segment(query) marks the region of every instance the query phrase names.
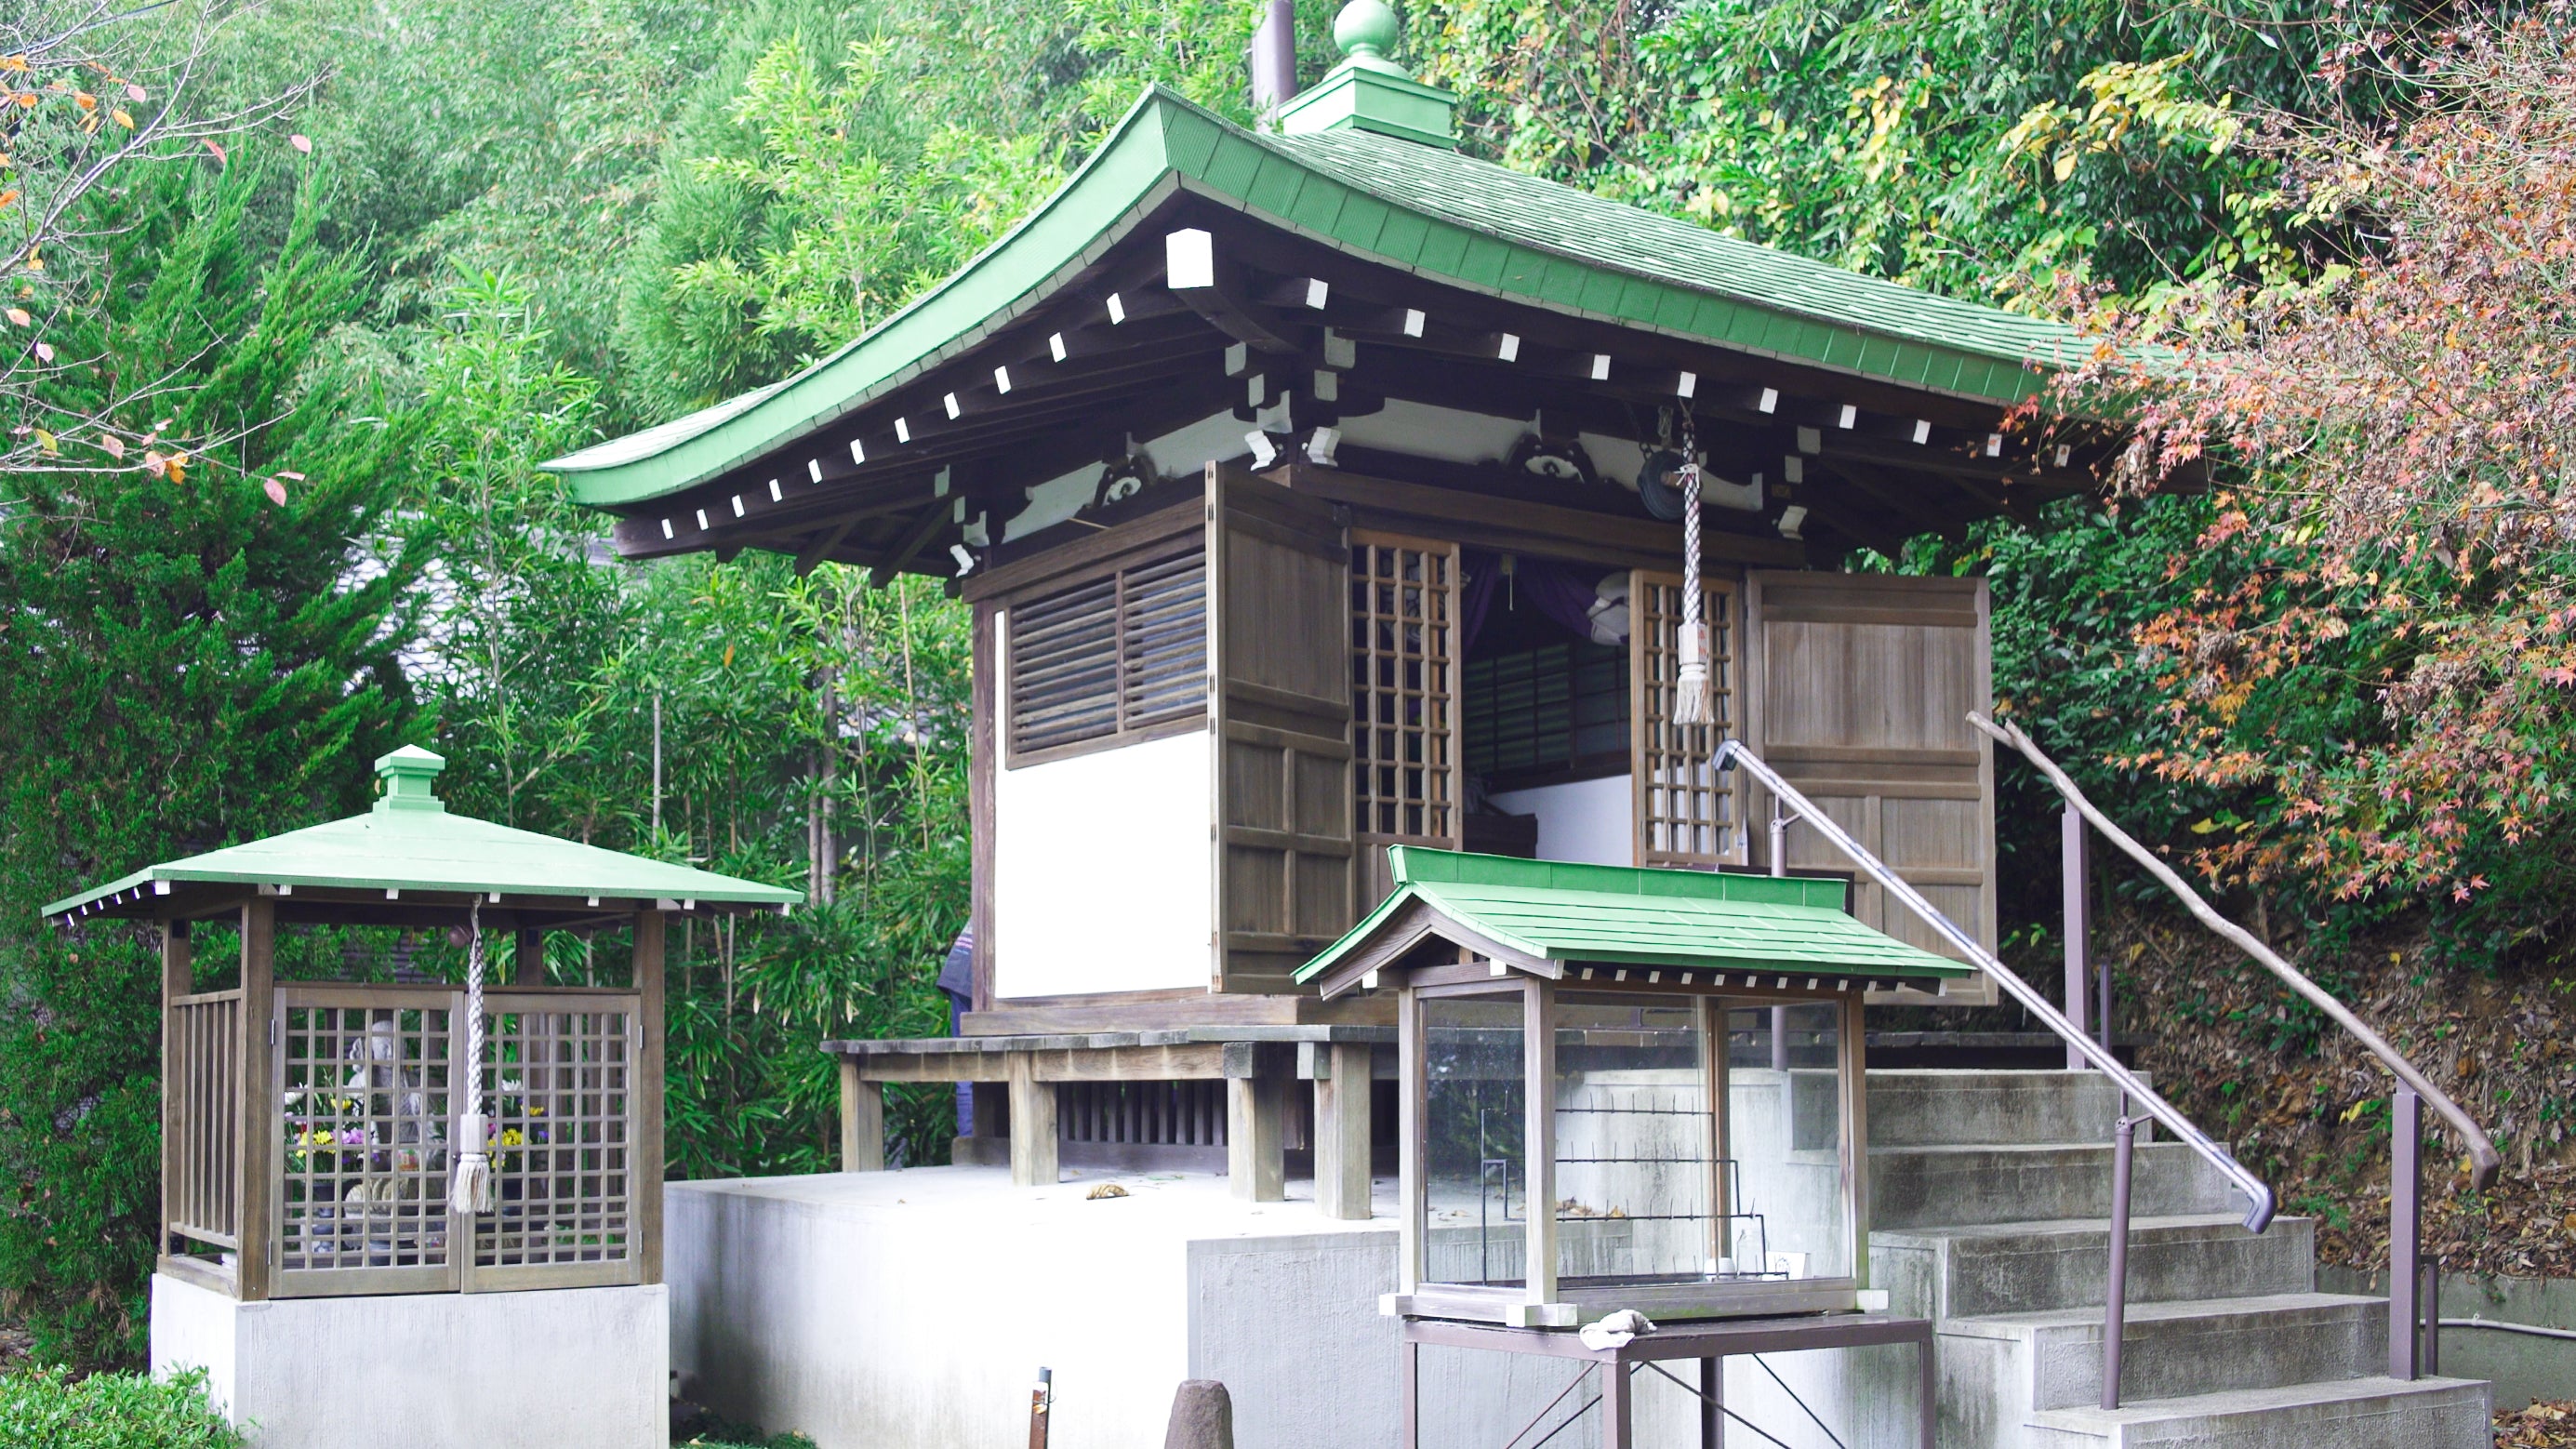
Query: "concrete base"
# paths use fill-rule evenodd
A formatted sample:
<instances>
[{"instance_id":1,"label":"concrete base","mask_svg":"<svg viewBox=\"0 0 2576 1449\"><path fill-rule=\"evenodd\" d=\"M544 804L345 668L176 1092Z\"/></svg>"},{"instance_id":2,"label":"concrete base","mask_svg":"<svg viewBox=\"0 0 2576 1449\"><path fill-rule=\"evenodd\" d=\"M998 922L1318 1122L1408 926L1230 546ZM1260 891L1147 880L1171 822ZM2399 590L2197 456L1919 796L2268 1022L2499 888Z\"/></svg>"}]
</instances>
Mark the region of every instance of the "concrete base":
<instances>
[{"instance_id":1,"label":"concrete base","mask_svg":"<svg viewBox=\"0 0 2576 1449\"><path fill-rule=\"evenodd\" d=\"M197 1285L156 1274L151 1288L151 1365L156 1378L193 1366L207 1370L210 1394L258 1449L334 1449L379 1442L483 1446L542 1445L549 1449L659 1449L668 1442L669 1294L663 1285L473 1294L423 1294L241 1302Z\"/></svg>"},{"instance_id":2,"label":"concrete base","mask_svg":"<svg viewBox=\"0 0 2576 1449\"><path fill-rule=\"evenodd\" d=\"M1162 1442L1176 1389L1186 1379L1218 1380L1230 1391L1237 1449L1381 1449L1398 1440L1400 1346L1395 1321L1377 1315L1378 1297L1397 1286L1393 1182L1380 1179L1375 1220L1342 1222L1321 1217L1300 1180L1284 1203L1234 1200L1221 1174L1089 1174L1048 1187L1014 1189L1002 1168L949 1167L668 1185L665 1258L673 1296L673 1357L686 1395L729 1418L811 1435L823 1449L982 1449L1025 1440L1030 1387L1040 1366L1053 1370L1052 1449L1126 1449ZM1540 1413L1575 1371L1568 1363L1454 1349L1423 1350L1424 1449L1492 1449ZM1853 1449L1911 1449L1913 1350L1901 1347L1770 1356L1768 1361ZM1729 1363L1728 1406L1793 1444L1816 1431L1757 1365ZM1696 1443L1696 1400L1660 1377L1637 1375L1638 1444ZM1597 1409L1554 1442L1588 1445L1599 1435ZM1092 1200L1089 1191L1108 1181L1128 1195ZM1576 1393L1548 1418L1550 1425L1589 1396Z\"/></svg>"},{"instance_id":3,"label":"concrete base","mask_svg":"<svg viewBox=\"0 0 2576 1449\"><path fill-rule=\"evenodd\" d=\"M2440 1370L2451 1377L2491 1380L2497 1408L2521 1409L2535 1400L2560 1400L2576 1394L2576 1340L2529 1336L2468 1327L2441 1329L2439 1341ZM2441 1282L2440 1316L2446 1319L2480 1319L2576 1331L2576 1279L2492 1278L2445 1275ZM2386 1298L2386 1273L2327 1266L2319 1271L2320 1286L2330 1291L2372 1295Z\"/></svg>"}]
</instances>

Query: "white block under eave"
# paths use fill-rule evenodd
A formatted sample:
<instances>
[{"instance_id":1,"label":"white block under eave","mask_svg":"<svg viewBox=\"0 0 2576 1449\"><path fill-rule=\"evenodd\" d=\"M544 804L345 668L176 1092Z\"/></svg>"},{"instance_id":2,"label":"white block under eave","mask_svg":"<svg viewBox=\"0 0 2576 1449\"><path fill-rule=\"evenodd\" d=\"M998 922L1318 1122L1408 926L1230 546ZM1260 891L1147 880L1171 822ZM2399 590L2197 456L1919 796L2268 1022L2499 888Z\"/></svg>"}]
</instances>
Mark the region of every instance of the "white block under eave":
<instances>
[{"instance_id":1,"label":"white block under eave","mask_svg":"<svg viewBox=\"0 0 2576 1449\"><path fill-rule=\"evenodd\" d=\"M1208 287L1214 283L1212 236L1207 230L1190 228L1167 233L1167 285L1172 291Z\"/></svg>"},{"instance_id":2,"label":"white block under eave","mask_svg":"<svg viewBox=\"0 0 2576 1449\"><path fill-rule=\"evenodd\" d=\"M368 1444L487 1446L541 1445L548 1449L658 1449L668 1443L669 1297L664 1285L281 1299L247 1303L183 1280L156 1274L151 1284L151 1371L164 1380L192 1366L206 1370L210 1395L235 1423L251 1427L254 1449L339 1449Z\"/></svg>"}]
</instances>

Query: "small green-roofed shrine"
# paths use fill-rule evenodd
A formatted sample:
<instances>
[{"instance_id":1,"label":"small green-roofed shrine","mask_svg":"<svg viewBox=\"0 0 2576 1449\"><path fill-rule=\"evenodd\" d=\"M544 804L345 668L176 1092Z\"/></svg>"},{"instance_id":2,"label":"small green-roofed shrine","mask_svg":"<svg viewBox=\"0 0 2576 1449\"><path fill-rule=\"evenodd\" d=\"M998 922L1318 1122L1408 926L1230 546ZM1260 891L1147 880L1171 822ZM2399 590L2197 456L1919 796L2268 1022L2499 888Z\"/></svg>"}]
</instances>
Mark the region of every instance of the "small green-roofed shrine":
<instances>
[{"instance_id":1,"label":"small green-roofed shrine","mask_svg":"<svg viewBox=\"0 0 2576 1449\"><path fill-rule=\"evenodd\" d=\"M653 1289L625 1318L646 1348L660 1343L664 939L667 918L791 909L803 894L452 814L432 790L442 757L409 745L379 758L380 796L369 813L152 866L44 908L47 918L75 933L102 916L158 922L162 940L163 1156L157 1294L195 1294L216 1305L279 1299ZM238 964L194 958L202 940L238 947Z\"/></svg>"},{"instance_id":2,"label":"small green-roofed shrine","mask_svg":"<svg viewBox=\"0 0 2576 1449\"><path fill-rule=\"evenodd\" d=\"M1320 982L1328 997L1351 989L1364 973L1401 958L1435 936L1469 947L1495 961L1554 978L1580 966L1639 966L1716 974L1728 972L1916 984L1970 976L1973 968L1896 940L1855 920L1845 907L1849 884L1841 878L1649 869L1545 861L1402 846L1389 851L1396 889L1360 924L1297 973L1299 985Z\"/></svg>"},{"instance_id":3,"label":"small green-roofed shrine","mask_svg":"<svg viewBox=\"0 0 2576 1449\"><path fill-rule=\"evenodd\" d=\"M793 906L803 893L573 842L449 812L432 788L444 759L416 746L404 746L377 760L381 793L371 812L159 864L43 907L49 919L98 915L153 918L193 915L252 888L277 899L281 919L344 919L353 901L386 902L480 895L489 903L548 917L650 908L681 910Z\"/></svg>"}]
</instances>

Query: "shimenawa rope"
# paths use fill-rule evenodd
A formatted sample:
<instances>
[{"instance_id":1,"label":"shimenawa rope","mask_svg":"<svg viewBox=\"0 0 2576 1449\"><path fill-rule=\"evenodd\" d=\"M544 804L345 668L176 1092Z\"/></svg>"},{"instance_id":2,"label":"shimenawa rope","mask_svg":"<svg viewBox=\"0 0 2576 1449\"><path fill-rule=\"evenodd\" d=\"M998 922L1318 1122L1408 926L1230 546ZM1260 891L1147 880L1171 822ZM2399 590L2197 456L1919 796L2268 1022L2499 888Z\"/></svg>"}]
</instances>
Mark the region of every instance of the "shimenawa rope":
<instances>
[{"instance_id":1,"label":"shimenawa rope","mask_svg":"<svg viewBox=\"0 0 2576 1449\"><path fill-rule=\"evenodd\" d=\"M1673 719L1674 724L1698 725L1715 723L1709 663L1710 640L1703 616L1703 594L1701 580L1701 469L1696 453L1695 429L1688 409L1682 411L1680 445L1683 504L1682 513L1684 551L1679 652Z\"/></svg>"},{"instance_id":2,"label":"shimenawa rope","mask_svg":"<svg viewBox=\"0 0 2576 1449\"><path fill-rule=\"evenodd\" d=\"M492 1212L496 1205L492 1173L486 1145L488 1133L482 1091L484 1044L483 980L487 967L477 899L469 911L469 978L466 1007L466 1049L463 1060L466 1078L466 1110L460 1119L459 1142L451 1203L456 1212L469 1215Z\"/></svg>"}]
</instances>

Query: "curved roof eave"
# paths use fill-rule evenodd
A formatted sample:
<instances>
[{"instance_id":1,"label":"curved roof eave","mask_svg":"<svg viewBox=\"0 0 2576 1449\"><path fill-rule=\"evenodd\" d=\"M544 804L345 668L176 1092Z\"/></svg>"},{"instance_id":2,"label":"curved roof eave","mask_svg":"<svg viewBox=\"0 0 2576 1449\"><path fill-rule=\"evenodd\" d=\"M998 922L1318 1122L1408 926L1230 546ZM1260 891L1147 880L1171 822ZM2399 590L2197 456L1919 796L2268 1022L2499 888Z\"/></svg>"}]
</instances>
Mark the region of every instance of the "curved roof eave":
<instances>
[{"instance_id":1,"label":"curved roof eave","mask_svg":"<svg viewBox=\"0 0 2576 1449\"><path fill-rule=\"evenodd\" d=\"M611 508L635 505L691 488L834 422L1016 319L1121 241L1135 222L1180 187L1380 264L1508 300L1708 344L1943 393L2009 403L2033 392L2043 352L2062 356L2074 334L2058 325L1852 273L1452 153L1362 133L1255 135L1159 86L1152 86L1065 185L973 260L867 333L787 380L543 464L566 476L578 503Z\"/></svg>"}]
</instances>

